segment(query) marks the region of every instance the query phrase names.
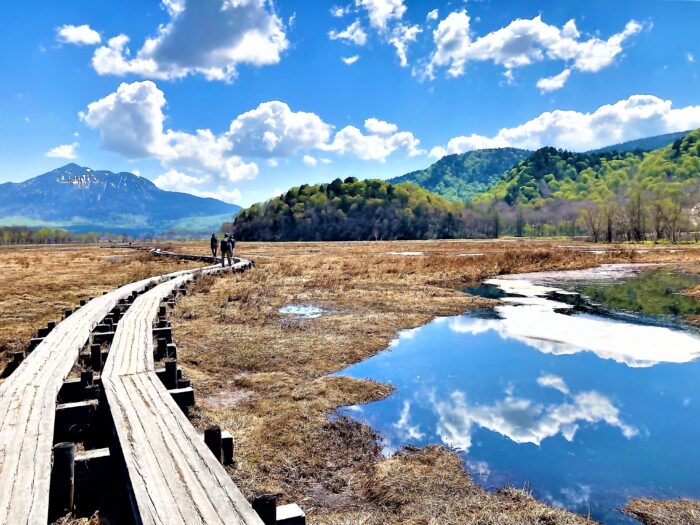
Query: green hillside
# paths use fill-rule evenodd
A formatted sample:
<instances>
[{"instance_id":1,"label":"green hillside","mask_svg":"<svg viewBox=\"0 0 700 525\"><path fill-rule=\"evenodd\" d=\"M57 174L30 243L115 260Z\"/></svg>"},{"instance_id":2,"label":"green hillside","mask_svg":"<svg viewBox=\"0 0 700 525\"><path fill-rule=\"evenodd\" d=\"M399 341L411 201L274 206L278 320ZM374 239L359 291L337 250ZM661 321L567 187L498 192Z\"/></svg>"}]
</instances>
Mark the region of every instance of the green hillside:
<instances>
[{"instance_id":1,"label":"green hillside","mask_svg":"<svg viewBox=\"0 0 700 525\"><path fill-rule=\"evenodd\" d=\"M537 207L559 200L573 201L590 200L599 201L616 197L630 191L674 193L694 185L700 180L700 159L698 152L700 141L700 130L696 130L677 140L669 146L647 153L642 152L583 154L570 152L549 147L540 149L509 171L489 190L480 194L475 198L475 202L502 201L509 205L523 205Z\"/></svg>"},{"instance_id":2,"label":"green hillside","mask_svg":"<svg viewBox=\"0 0 700 525\"><path fill-rule=\"evenodd\" d=\"M445 156L424 170L416 171L388 180L392 183L412 182L430 191L454 200L461 200L470 199L479 193L486 191L508 170L530 155L530 151L513 148L489 149L477 150L461 154L454 154Z\"/></svg>"},{"instance_id":3,"label":"green hillside","mask_svg":"<svg viewBox=\"0 0 700 525\"><path fill-rule=\"evenodd\" d=\"M686 136L690 131L679 132L671 133L624 142L589 151L588 153L600 153L617 151L618 152L647 151L651 151L665 147Z\"/></svg>"},{"instance_id":4,"label":"green hillside","mask_svg":"<svg viewBox=\"0 0 700 525\"><path fill-rule=\"evenodd\" d=\"M336 179L331 184L307 185L292 188L285 193L262 204L256 204L240 212L236 218L233 227L235 238L246 241L343 240L374 240L450 238L475 235L469 211L459 202L449 201L442 197L410 183L394 184L380 180L358 181L354 176L344 180Z\"/></svg>"}]
</instances>

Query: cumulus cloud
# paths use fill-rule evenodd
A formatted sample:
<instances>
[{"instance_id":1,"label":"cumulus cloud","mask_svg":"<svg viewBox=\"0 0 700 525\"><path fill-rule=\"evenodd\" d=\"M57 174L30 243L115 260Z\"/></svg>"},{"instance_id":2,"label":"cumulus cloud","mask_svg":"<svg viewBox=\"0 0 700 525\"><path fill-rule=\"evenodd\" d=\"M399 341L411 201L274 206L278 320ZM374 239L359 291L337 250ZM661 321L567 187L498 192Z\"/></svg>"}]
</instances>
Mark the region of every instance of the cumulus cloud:
<instances>
[{"instance_id":1,"label":"cumulus cloud","mask_svg":"<svg viewBox=\"0 0 700 525\"><path fill-rule=\"evenodd\" d=\"M382 31L386 29L390 21L401 19L406 11L406 7L402 0L356 0L356 6L364 8L367 12L371 26Z\"/></svg>"},{"instance_id":2,"label":"cumulus cloud","mask_svg":"<svg viewBox=\"0 0 700 525\"><path fill-rule=\"evenodd\" d=\"M404 400L401 412L398 420L392 425L398 432L402 440L402 441L411 440L419 440L423 438L425 434L420 429L419 425L412 425L410 414L411 404L408 400Z\"/></svg>"},{"instance_id":3,"label":"cumulus cloud","mask_svg":"<svg viewBox=\"0 0 700 525\"><path fill-rule=\"evenodd\" d=\"M341 18L347 14L352 10L349 6L335 6L331 7L330 12L331 16L338 18Z\"/></svg>"},{"instance_id":4,"label":"cumulus cloud","mask_svg":"<svg viewBox=\"0 0 700 525\"><path fill-rule=\"evenodd\" d=\"M329 38L332 40L340 40L346 43L361 46L365 45L367 41L367 35L362 26L360 21L357 20L351 24L344 30L339 32L334 30L329 32Z\"/></svg>"},{"instance_id":5,"label":"cumulus cloud","mask_svg":"<svg viewBox=\"0 0 700 525\"><path fill-rule=\"evenodd\" d=\"M304 155L302 160L305 165L310 167L314 167L318 164L318 160L314 157L309 155Z\"/></svg>"},{"instance_id":6,"label":"cumulus cloud","mask_svg":"<svg viewBox=\"0 0 700 525\"><path fill-rule=\"evenodd\" d=\"M336 133L331 144L327 145L323 149L342 155L350 155L365 160L384 163L389 156L396 152L401 152L410 157L425 153L420 148L420 141L411 132L403 131L398 131L398 126L371 118L365 121L365 133L356 127L348 125Z\"/></svg>"},{"instance_id":7,"label":"cumulus cloud","mask_svg":"<svg viewBox=\"0 0 700 525\"><path fill-rule=\"evenodd\" d=\"M153 182L162 189L170 191L178 191L191 192L193 187L203 185L209 181L209 176L199 177L191 176L173 169L172 169L157 177Z\"/></svg>"},{"instance_id":8,"label":"cumulus cloud","mask_svg":"<svg viewBox=\"0 0 700 525\"><path fill-rule=\"evenodd\" d=\"M608 145L660 134L683 131L700 127L700 106L688 106L674 109L672 102L652 95L633 95L626 99L600 107L594 111L589 113L566 110L558 110L543 113L537 117L516 127L502 129L494 136L490 137L473 134L468 136L459 136L450 140L446 146L439 146L430 151L432 156L441 153L460 153L476 149L495 147L517 147L529 149L536 149L545 146L553 146L576 151L585 151Z\"/></svg>"},{"instance_id":9,"label":"cumulus cloud","mask_svg":"<svg viewBox=\"0 0 700 525\"><path fill-rule=\"evenodd\" d=\"M152 157L158 159L165 167L190 169L203 174L216 175L231 181L254 178L259 173L256 163L245 162L238 156L232 154L232 143L227 135L216 136L209 129L197 130L194 135L180 131L164 129L164 115L162 110L165 103L165 95L151 80L120 85L116 92L89 104L86 112L81 113L81 119L91 128L99 130L103 147L131 159Z\"/></svg>"},{"instance_id":10,"label":"cumulus cloud","mask_svg":"<svg viewBox=\"0 0 700 525\"><path fill-rule=\"evenodd\" d=\"M541 78L537 81L537 86L543 94L545 93L558 90L564 87L571 73L571 69L565 69L559 74L551 77L547 77Z\"/></svg>"},{"instance_id":11,"label":"cumulus cloud","mask_svg":"<svg viewBox=\"0 0 700 525\"><path fill-rule=\"evenodd\" d=\"M344 57L340 59L347 65L351 65L355 63L359 60L360 56L358 55L352 55L354 56Z\"/></svg>"},{"instance_id":12,"label":"cumulus cloud","mask_svg":"<svg viewBox=\"0 0 700 525\"><path fill-rule=\"evenodd\" d=\"M429 20L437 20L439 17L439 10L437 9L433 9L426 15L426 19Z\"/></svg>"},{"instance_id":13,"label":"cumulus cloud","mask_svg":"<svg viewBox=\"0 0 700 525\"><path fill-rule=\"evenodd\" d=\"M517 443L529 443L540 445L543 440L561 434L567 441L572 441L581 425L588 424L605 423L620 430L628 440L639 434L637 429L621 420L618 408L614 406L610 399L595 391L586 391L573 395L571 399L559 404L543 405L528 399L509 396L490 405L470 403L463 392L454 391L447 400L432 399L432 403L439 419L437 431L443 442L463 450L469 450L472 444L472 434L476 427L484 428L505 436Z\"/></svg>"},{"instance_id":14,"label":"cumulus cloud","mask_svg":"<svg viewBox=\"0 0 700 525\"><path fill-rule=\"evenodd\" d=\"M86 24L78 26L72 25L63 25L57 29L57 39L63 43L79 45L96 45L101 43L101 37L99 33Z\"/></svg>"},{"instance_id":15,"label":"cumulus cloud","mask_svg":"<svg viewBox=\"0 0 700 525\"><path fill-rule=\"evenodd\" d=\"M92 62L94 69L101 75L118 75L133 74L159 79L175 79L191 74L200 74L210 80L231 81L237 75L237 67L241 64L261 66L279 63L282 53L288 46L283 23L276 14L271 0L162 0L170 16L169 22L159 28L156 36L147 39L143 45L133 56L127 46L129 39L126 35L119 35L109 40L107 45L96 49Z\"/></svg>"},{"instance_id":16,"label":"cumulus cloud","mask_svg":"<svg viewBox=\"0 0 700 525\"><path fill-rule=\"evenodd\" d=\"M73 159L77 158L77 149L79 145L76 141L75 143L60 145L55 147L46 152L45 156L52 158Z\"/></svg>"},{"instance_id":17,"label":"cumulus cloud","mask_svg":"<svg viewBox=\"0 0 700 525\"><path fill-rule=\"evenodd\" d=\"M237 153L245 156L268 157L289 156L297 153L303 149L319 148L329 140L332 128L319 117L313 113L299 112L293 112L286 103L278 101L272 101L261 104L255 109L242 114L232 121L227 136L234 146Z\"/></svg>"},{"instance_id":18,"label":"cumulus cloud","mask_svg":"<svg viewBox=\"0 0 700 525\"><path fill-rule=\"evenodd\" d=\"M566 69L586 72L596 72L611 65L622 52L624 42L644 28L641 24L633 20L627 23L624 29L606 40L594 36L584 40L573 19L560 28L543 22L540 16L530 19L517 19L502 28L473 40L471 32L470 17L465 9L451 13L441 21L433 32L433 37L435 48L426 67L418 73L428 78L434 78L436 70L445 68L449 77L463 76L468 63L474 61L489 61L502 66L508 71L546 60L561 60L570 66ZM550 80L543 85L554 86L557 81ZM568 73L565 78L560 76L558 82L568 79Z\"/></svg>"}]
</instances>

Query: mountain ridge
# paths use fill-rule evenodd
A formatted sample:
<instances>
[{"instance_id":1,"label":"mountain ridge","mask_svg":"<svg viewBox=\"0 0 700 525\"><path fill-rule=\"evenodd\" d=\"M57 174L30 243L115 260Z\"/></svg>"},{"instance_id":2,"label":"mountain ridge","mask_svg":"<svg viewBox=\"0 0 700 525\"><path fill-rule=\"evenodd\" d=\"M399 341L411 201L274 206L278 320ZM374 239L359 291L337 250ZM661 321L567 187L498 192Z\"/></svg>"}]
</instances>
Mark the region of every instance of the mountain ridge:
<instances>
[{"instance_id":1,"label":"mountain ridge","mask_svg":"<svg viewBox=\"0 0 700 525\"><path fill-rule=\"evenodd\" d=\"M108 231L112 233L149 234L174 230L184 233L202 232L217 228L222 221L236 213L241 207L214 199L199 197L185 193L162 190L149 180L128 172L115 173L107 170L97 170L71 163L16 184L11 182L0 185L0 225L14 226L33 225L46 225L78 232L91 231Z\"/></svg>"}]
</instances>

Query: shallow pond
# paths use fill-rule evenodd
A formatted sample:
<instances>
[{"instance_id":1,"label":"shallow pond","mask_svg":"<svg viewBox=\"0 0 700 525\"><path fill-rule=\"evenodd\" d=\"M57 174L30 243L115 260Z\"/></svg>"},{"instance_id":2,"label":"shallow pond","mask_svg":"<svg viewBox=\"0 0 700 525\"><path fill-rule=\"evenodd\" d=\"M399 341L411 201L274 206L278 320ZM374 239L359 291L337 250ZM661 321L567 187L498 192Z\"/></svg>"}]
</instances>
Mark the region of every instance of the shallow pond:
<instances>
[{"instance_id":1,"label":"shallow pond","mask_svg":"<svg viewBox=\"0 0 700 525\"><path fill-rule=\"evenodd\" d=\"M504 298L506 304L493 309L438 320L417 329L401 332L388 350L343 371L339 375L374 379L398 387L390 397L379 402L343 409L383 433L388 454L403 445L447 444L459 450L476 481L489 489L508 485L531 488L536 497L611 524L637 523L617 512L629 497L700 497L700 456L697 452L700 425L700 338L681 323L679 314L697 313L698 303L678 295L678 291L700 282L700 277L659 268L635 273L609 268L596 272L549 274L524 279L500 280L470 291ZM582 304L576 297L554 289L581 291L588 299Z\"/></svg>"}]
</instances>

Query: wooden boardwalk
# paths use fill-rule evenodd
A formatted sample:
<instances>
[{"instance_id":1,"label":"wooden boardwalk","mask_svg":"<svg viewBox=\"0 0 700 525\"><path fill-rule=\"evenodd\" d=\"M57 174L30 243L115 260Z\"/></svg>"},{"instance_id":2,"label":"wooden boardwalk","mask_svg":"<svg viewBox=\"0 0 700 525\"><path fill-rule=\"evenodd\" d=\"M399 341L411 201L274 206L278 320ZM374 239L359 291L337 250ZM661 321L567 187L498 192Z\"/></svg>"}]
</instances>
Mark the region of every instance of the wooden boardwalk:
<instances>
[{"instance_id":1,"label":"wooden boardwalk","mask_svg":"<svg viewBox=\"0 0 700 525\"><path fill-rule=\"evenodd\" d=\"M57 325L0 386L0 525L35 524L46 525L48 517L48 507L56 401L58 392L77 359L80 351L88 340L93 329L116 305L120 299L124 299L153 282L159 282L163 277L154 277L127 285L90 301Z\"/></svg>"},{"instance_id":2,"label":"wooden boardwalk","mask_svg":"<svg viewBox=\"0 0 700 525\"><path fill-rule=\"evenodd\" d=\"M211 452L155 373L154 365L153 326L160 304L170 293L192 278L195 274L187 274L163 283L137 298L120 322L102 376L102 381L128 472L134 513L138 523L149 524L230 524L263 525L261 520L233 482L223 467ZM249 262L240 260L236 266L242 270ZM220 267L212 267L202 271L209 272L221 271Z\"/></svg>"},{"instance_id":3,"label":"wooden boardwalk","mask_svg":"<svg viewBox=\"0 0 700 525\"><path fill-rule=\"evenodd\" d=\"M160 299L153 299L160 293L193 278L198 271L220 271L220 266L200 270L187 270L132 283L94 299L78 309L55 327L0 386L0 525L45 525L48 521L53 439L58 392L95 327L122 300L150 285L165 282L139 298L127 312L129 319L124 325L120 322L115 339L121 351L109 354L107 374L108 396L118 427L130 474L136 503L144 523L241 523L258 525L262 523L214 457L198 438L193 428L154 374L152 352L150 361L144 349L152 349L151 323ZM127 361L117 360L125 348L128 354ZM151 476L156 469L163 474L159 480ZM251 263L238 260L238 270ZM144 502L150 499L152 511ZM135 436L147 436L144 442ZM152 482L165 484L156 488ZM160 434L161 441L151 439ZM148 451L145 446L159 447Z\"/></svg>"}]
</instances>

